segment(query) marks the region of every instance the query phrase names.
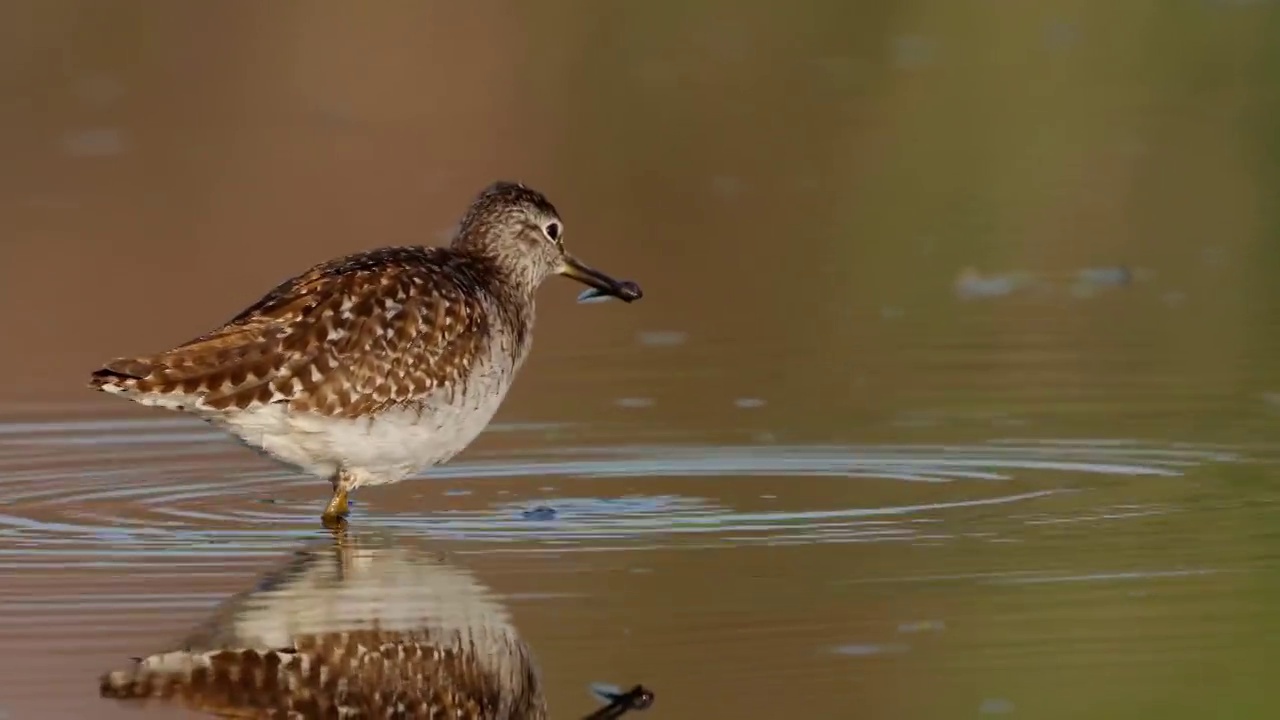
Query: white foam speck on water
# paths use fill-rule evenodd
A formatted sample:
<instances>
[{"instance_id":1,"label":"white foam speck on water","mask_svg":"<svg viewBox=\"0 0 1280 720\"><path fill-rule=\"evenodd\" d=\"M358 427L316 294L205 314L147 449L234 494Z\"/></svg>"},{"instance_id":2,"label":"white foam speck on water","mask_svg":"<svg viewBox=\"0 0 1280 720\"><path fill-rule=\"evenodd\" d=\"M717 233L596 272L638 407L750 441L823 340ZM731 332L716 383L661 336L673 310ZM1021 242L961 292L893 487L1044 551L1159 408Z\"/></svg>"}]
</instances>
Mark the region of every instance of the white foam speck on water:
<instances>
[{"instance_id":1,"label":"white foam speck on water","mask_svg":"<svg viewBox=\"0 0 1280 720\"><path fill-rule=\"evenodd\" d=\"M653 407L655 403L654 399L639 397L618 398L614 403L619 407L629 409L641 409Z\"/></svg>"}]
</instances>

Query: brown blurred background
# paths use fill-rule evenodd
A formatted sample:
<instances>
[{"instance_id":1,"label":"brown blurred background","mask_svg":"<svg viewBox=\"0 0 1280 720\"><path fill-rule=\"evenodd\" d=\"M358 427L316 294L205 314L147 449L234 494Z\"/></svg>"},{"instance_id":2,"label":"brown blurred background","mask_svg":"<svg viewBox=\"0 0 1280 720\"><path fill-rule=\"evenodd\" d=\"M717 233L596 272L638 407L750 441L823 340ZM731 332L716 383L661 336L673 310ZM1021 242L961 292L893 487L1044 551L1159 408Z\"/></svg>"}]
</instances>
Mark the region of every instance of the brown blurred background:
<instances>
[{"instance_id":1,"label":"brown blurred background","mask_svg":"<svg viewBox=\"0 0 1280 720\"><path fill-rule=\"evenodd\" d=\"M644 326L677 315L694 331L727 339L766 334L774 373L833 343L874 344L877 331L846 322L850 313L931 301L960 269L1055 271L1088 264L1142 263L1159 268L1177 292L1197 296L1206 272L1233 273L1225 297L1195 299L1214 306L1213 343L1179 330L1196 308L1160 327L1131 327L1170 355L1245 352L1239 326L1273 305L1277 89L1274 3L1222 2L867 3L696 3L667 7L630 3L342 3L17 2L4 4L1 77L0 302L6 310L3 398L77 397L84 372L106 357L164 347L218 323L282 278L331 256L382 244L441 241L475 191L496 177L517 178L543 189L562 207L576 249L599 265L652 287L644 307L570 310L570 287L548 289L541 346L563 350L573 328L597 336L619 321Z\"/></svg>"}]
</instances>

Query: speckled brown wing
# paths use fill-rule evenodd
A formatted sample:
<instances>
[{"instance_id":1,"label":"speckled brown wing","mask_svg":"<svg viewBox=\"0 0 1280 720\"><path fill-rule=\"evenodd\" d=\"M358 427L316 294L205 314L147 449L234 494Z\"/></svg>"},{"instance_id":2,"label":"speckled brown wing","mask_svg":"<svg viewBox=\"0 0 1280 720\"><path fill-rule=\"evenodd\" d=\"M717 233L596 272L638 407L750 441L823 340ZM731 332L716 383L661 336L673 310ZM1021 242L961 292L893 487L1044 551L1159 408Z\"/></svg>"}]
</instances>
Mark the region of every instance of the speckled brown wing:
<instances>
[{"instance_id":1,"label":"speckled brown wing","mask_svg":"<svg viewBox=\"0 0 1280 720\"><path fill-rule=\"evenodd\" d=\"M372 630L299 637L298 647L287 650L228 649L203 652L176 652L145 659L130 669L103 674L99 684L101 697L120 699L164 699L225 717L315 719L340 717L363 718L455 718L473 720L497 718L501 707L501 689L496 678L480 670L466 657L464 646L449 647L422 633L389 633ZM517 717L544 718L545 705L522 697Z\"/></svg>"},{"instance_id":2,"label":"speckled brown wing","mask_svg":"<svg viewBox=\"0 0 1280 720\"><path fill-rule=\"evenodd\" d=\"M377 250L328 262L282 284L220 328L169 351L152 356L115 360L93 374L91 387L129 395L141 403L210 411L242 409L273 403L288 403L291 409L352 418L413 401L467 374L483 347L490 321L477 288L487 273L469 266L478 261L445 248L403 247Z\"/></svg>"}]
</instances>

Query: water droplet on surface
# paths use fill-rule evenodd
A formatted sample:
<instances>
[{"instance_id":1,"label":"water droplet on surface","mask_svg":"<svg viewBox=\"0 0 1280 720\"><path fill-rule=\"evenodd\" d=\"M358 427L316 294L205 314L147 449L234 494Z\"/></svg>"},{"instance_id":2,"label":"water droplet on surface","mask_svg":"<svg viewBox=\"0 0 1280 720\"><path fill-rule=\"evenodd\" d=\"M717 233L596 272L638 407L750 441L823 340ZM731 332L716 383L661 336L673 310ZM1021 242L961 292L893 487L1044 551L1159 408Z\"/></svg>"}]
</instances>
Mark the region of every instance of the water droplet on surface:
<instances>
[{"instance_id":1,"label":"water droplet on surface","mask_svg":"<svg viewBox=\"0 0 1280 720\"><path fill-rule=\"evenodd\" d=\"M836 654L857 657L877 656L881 655L902 653L907 651L907 646L899 644L861 644L855 643L836 646L833 650Z\"/></svg>"},{"instance_id":2,"label":"water droplet on surface","mask_svg":"<svg viewBox=\"0 0 1280 720\"><path fill-rule=\"evenodd\" d=\"M640 409L654 407L655 401L649 398L619 398L614 402L618 407L630 409Z\"/></svg>"}]
</instances>

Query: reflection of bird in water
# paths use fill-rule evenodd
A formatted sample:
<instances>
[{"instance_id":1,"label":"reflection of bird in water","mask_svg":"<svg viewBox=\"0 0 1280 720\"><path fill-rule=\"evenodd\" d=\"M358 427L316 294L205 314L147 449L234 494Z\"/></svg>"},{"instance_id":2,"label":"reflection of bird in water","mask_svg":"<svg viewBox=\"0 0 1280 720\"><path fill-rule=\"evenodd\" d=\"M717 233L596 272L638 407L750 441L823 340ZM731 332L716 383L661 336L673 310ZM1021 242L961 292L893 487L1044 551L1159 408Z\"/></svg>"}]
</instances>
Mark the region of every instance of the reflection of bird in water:
<instances>
[{"instance_id":1,"label":"reflection of bird in water","mask_svg":"<svg viewBox=\"0 0 1280 720\"><path fill-rule=\"evenodd\" d=\"M132 667L104 674L99 685L103 697L125 699L164 699L223 717L301 720L325 718L392 718L531 719L548 717L544 691L534 658L496 596L465 569L399 544L357 541L342 534L331 547L306 550L282 569L263 578L254 588L231 598L173 650L139 658ZM650 705L653 695L639 685L588 717L610 718Z\"/></svg>"},{"instance_id":2,"label":"reflection of bird in water","mask_svg":"<svg viewBox=\"0 0 1280 720\"><path fill-rule=\"evenodd\" d=\"M475 198L449 247L389 247L343 257L316 266L283 283L221 327L170 350L147 356L120 358L93 372L90 387L144 404L192 413L278 460L333 482L333 495L322 517L329 526L339 525L348 512L348 493L359 486L393 483L456 455L478 436L498 409L531 348L536 292L544 280L558 273L585 283L595 293L632 302L643 295L636 283L616 280L582 263L566 250L558 211L541 193L516 183L498 182ZM147 313L139 311L134 321L145 322Z\"/></svg>"}]
</instances>

